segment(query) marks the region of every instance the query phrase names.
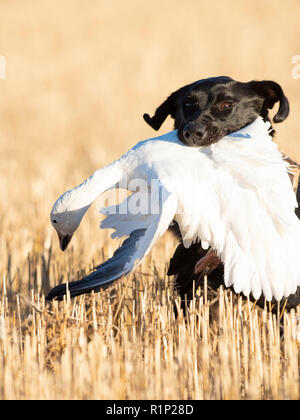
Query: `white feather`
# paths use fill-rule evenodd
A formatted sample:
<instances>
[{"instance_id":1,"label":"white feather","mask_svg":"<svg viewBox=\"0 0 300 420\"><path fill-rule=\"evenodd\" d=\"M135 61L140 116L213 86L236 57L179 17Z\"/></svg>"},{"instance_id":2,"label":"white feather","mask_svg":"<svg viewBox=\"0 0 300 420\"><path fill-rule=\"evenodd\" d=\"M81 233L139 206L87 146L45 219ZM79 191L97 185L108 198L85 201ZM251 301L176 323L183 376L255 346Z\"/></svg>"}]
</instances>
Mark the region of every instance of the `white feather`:
<instances>
[{"instance_id":1,"label":"white feather","mask_svg":"<svg viewBox=\"0 0 300 420\"><path fill-rule=\"evenodd\" d=\"M152 179L159 180L160 189L166 196L162 203L159 214L112 214L112 208L105 209L106 219L102 222L101 227L115 229L113 237L127 236L139 229L145 229L145 233L141 239L134 244L138 248L134 253L135 264L142 260L170 224L173 218L177 220L186 248L200 238L205 249L210 247L217 252L225 266L224 281L227 286L232 285L237 293L241 292L248 296L251 292L257 300L262 292L269 301L274 297L278 300L295 292L300 283L300 223L295 214L297 203L287 172L288 166L268 133L270 125L259 118L250 125L208 147L191 148L179 142L176 130L163 136L139 143L117 161L89 178L88 194L84 183L75 189L74 195L81 195L76 201L86 210L97 195L118 182L130 181L139 178L146 182L149 194L152 194ZM117 207L122 212L137 193L133 191L132 198L127 199ZM72 204L68 203L68 208L72 210Z\"/></svg>"}]
</instances>

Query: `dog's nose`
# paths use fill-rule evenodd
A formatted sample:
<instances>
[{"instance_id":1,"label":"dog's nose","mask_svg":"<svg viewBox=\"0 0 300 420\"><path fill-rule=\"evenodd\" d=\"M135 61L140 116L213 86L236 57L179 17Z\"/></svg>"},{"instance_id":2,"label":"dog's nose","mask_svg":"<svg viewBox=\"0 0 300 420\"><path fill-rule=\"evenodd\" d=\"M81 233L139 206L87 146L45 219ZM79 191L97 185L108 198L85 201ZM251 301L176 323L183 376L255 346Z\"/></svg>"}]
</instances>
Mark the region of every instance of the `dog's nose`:
<instances>
[{"instance_id":1,"label":"dog's nose","mask_svg":"<svg viewBox=\"0 0 300 420\"><path fill-rule=\"evenodd\" d=\"M195 123L187 123L184 128L183 131L183 136L186 142L189 143L195 143L195 144L206 136L206 128L203 124Z\"/></svg>"}]
</instances>

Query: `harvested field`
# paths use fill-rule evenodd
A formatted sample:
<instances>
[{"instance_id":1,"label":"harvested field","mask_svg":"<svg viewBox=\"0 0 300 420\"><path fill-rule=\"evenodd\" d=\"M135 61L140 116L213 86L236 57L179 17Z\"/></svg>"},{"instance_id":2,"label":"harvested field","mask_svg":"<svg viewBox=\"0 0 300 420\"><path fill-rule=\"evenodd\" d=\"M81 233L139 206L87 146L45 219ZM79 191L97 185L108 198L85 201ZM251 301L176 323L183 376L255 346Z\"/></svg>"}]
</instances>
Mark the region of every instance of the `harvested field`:
<instances>
[{"instance_id":1,"label":"harvested field","mask_svg":"<svg viewBox=\"0 0 300 420\"><path fill-rule=\"evenodd\" d=\"M300 54L299 0L275 1L267 0L214 2L190 0L186 2L169 1L131 2L100 0L32 1L11 0L0 4L0 76L1 101L0 113L0 399L299 399L300 306L288 313L273 313L227 291L197 290L185 318L182 313L176 318L173 306L180 303L173 287L173 279L166 276L169 259L177 244L168 232L135 273L104 292L45 305L45 294L58 283L74 280L111 255L117 246L108 233L99 230L101 199L90 209L66 253L59 251L56 234L50 224L49 213L57 197L86 178L96 169L117 158L139 140L157 135L141 119L144 112L152 112L170 92L187 83L209 76L228 75L238 80L269 79L280 83L290 101L291 113L287 121L277 126L276 142L282 150L300 163L299 131L300 81L294 57ZM160 132L166 132L173 127L169 119Z\"/></svg>"}]
</instances>

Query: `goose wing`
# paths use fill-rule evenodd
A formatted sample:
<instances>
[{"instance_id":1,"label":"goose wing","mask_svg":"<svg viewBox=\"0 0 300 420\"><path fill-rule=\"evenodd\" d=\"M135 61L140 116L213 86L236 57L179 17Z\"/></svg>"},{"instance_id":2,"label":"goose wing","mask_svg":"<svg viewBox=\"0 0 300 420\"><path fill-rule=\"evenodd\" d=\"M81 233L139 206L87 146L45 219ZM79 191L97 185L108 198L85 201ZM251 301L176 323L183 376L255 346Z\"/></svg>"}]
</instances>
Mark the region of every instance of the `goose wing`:
<instances>
[{"instance_id":1,"label":"goose wing","mask_svg":"<svg viewBox=\"0 0 300 420\"><path fill-rule=\"evenodd\" d=\"M124 213L125 208L130 208L130 200L134 200L134 194L128 198L118 206L114 206L114 212L112 208L108 208L101 212L106 214L107 216L101 224L101 228L111 228L115 230L112 237L119 237L128 236L122 244L120 248L116 250L111 258L97 267L95 271L81 279L81 280L59 285L52 289L46 299L51 300L55 298L62 300L68 289L71 297L90 292L91 290L98 291L109 286L115 281L128 274L141 262L148 253L152 247L165 232L168 228L174 217L177 207L177 200L176 196L168 191L161 184L155 194L151 196L151 201L159 202L158 211L154 213L140 214Z\"/></svg>"},{"instance_id":2,"label":"goose wing","mask_svg":"<svg viewBox=\"0 0 300 420\"><path fill-rule=\"evenodd\" d=\"M271 301L273 297L278 301L294 293L300 284L300 261L299 257L300 249L300 223L295 214L296 201L295 196L288 174L288 167L277 147L269 138L264 137L262 128L258 126L254 137L239 142L238 138L231 144L225 142L217 151L215 170L219 168L221 172L225 170L222 180L222 184L217 185L222 223L227 228L224 234L218 236L219 230L214 229L214 238L218 243L215 247L224 265L224 279L226 286L233 286L236 293L242 292L246 297L251 293L256 300L263 294L267 300ZM230 152L230 155L224 164L224 155ZM228 146L225 150L221 151L223 146Z\"/></svg>"}]
</instances>

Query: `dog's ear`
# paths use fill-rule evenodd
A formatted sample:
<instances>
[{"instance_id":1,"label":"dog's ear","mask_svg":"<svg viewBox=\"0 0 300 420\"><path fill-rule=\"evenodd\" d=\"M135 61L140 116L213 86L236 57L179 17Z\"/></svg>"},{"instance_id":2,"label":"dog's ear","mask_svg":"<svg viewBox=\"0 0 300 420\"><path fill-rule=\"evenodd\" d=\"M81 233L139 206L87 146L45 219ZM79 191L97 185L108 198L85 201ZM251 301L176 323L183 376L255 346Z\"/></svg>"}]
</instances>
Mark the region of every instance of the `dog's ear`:
<instances>
[{"instance_id":1,"label":"dog's ear","mask_svg":"<svg viewBox=\"0 0 300 420\"><path fill-rule=\"evenodd\" d=\"M283 121L288 117L289 113L289 104L288 100L284 94L282 89L280 85L273 81L250 81L249 84L250 88L254 90L258 95L264 98L263 110L264 109L272 109L275 103L279 101L279 109L273 119L273 123L279 123Z\"/></svg>"},{"instance_id":2,"label":"dog's ear","mask_svg":"<svg viewBox=\"0 0 300 420\"><path fill-rule=\"evenodd\" d=\"M157 108L153 117L150 117L150 115L146 113L143 116L144 120L155 130L159 130L161 126L168 116L168 115L172 115L170 116L175 119L176 115L176 107L177 97L179 93L182 89L179 89L179 90L173 93Z\"/></svg>"},{"instance_id":3,"label":"dog's ear","mask_svg":"<svg viewBox=\"0 0 300 420\"><path fill-rule=\"evenodd\" d=\"M176 119L176 114L178 98L182 95L186 93L186 91L195 86L199 82L194 82L184 86L179 89L171 94L156 110L154 116L150 118L149 114L144 114L143 117L146 122L155 130L159 130L161 126L168 116L169 115L174 119Z\"/></svg>"}]
</instances>

